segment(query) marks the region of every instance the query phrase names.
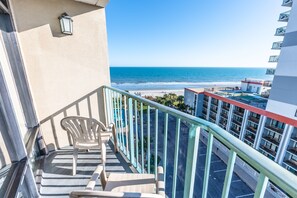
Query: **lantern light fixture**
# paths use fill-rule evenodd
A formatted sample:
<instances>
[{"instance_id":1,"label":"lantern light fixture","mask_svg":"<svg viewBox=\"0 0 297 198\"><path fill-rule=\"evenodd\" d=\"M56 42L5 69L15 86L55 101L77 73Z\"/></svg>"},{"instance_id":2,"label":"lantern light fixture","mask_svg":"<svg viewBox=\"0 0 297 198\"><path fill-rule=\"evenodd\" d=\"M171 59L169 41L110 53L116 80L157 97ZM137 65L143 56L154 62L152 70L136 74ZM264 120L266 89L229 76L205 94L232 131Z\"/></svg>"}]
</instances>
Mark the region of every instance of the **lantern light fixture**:
<instances>
[{"instance_id":1,"label":"lantern light fixture","mask_svg":"<svg viewBox=\"0 0 297 198\"><path fill-rule=\"evenodd\" d=\"M61 32L64 34L71 35L73 34L73 21L71 17L65 12L66 13L61 14L61 16L57 19L59 19L61 28Z\"/></svg>"}]
</instances>

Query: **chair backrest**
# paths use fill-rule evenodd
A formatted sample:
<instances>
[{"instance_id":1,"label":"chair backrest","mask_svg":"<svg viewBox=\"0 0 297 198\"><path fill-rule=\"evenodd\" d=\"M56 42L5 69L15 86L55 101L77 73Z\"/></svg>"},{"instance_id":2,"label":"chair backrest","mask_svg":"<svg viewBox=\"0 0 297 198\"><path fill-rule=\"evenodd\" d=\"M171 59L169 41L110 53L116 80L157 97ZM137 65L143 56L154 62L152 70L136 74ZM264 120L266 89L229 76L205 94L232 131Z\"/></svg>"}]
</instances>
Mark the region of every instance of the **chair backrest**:
<instances>
[{"instance_id":1,"label":"chair backrest","mask_svg":"<svg viewBox=\"0 0 297 198\"><path fill-rule=\"evenodd\" d=\"M101 141L101 132L105 131L107 130L104 124L97 120L96 119L83 117L77 116L68 116L70 117L66 117L61 120L61 127L69 133L70 133L73 139L76 140L83 142L90 142Z\"/></svg>"}]
</instances>

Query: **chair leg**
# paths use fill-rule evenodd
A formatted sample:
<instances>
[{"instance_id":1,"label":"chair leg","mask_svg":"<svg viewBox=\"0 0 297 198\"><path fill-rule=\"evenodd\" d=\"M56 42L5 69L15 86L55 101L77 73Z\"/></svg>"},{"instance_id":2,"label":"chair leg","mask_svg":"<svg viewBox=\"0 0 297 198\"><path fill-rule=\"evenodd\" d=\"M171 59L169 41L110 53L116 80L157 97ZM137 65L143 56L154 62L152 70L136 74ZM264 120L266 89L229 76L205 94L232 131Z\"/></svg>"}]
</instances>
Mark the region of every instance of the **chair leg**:
<instances>
[{"instance_id":1,"label":"chair leg","mask_svg":"<svg viewBox=\"0 0 297 198\"><path fill-rule=\"evenodd\" d=\"M101 146L101 160L103 167L105 167L106 159L106 147L105 143L102 143Z\"/></svg>"},{"instance_id":2,"label":"chair leg","mask_svg":"<svg viewBox=\"0 0 297 198\"><path fill-rule=\"evenodd\" d=\"M78 154L78 149L76 148L74 148L73 153L73 176L76 175L77 162Z\"/></svg>"}]
</instances>

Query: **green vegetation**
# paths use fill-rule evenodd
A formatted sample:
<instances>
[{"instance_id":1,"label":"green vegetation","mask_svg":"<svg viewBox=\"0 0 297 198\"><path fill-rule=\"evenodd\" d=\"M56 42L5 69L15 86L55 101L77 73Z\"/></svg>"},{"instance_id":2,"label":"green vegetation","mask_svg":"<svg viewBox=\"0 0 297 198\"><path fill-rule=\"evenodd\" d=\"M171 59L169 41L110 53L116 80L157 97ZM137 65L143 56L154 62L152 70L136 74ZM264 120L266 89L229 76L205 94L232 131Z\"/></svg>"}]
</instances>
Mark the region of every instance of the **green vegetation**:
<instances>
[{"instance_id":1,"label":"green vegetation","mask_svg":"<svg viewBox=\"0 0 297 198\"><path fill-rule=\"evenodd\" d=\"M185 112L187 113L192 111L193 109L184 103L184 96L180 95L178 96L177 94L173 93L168 93L170 94L165 94L162 96L155 96L157 97L148 96L144 97L148 99L164 105L170 107L174 108L183 112Z\"/></svg>"}]
</instances>

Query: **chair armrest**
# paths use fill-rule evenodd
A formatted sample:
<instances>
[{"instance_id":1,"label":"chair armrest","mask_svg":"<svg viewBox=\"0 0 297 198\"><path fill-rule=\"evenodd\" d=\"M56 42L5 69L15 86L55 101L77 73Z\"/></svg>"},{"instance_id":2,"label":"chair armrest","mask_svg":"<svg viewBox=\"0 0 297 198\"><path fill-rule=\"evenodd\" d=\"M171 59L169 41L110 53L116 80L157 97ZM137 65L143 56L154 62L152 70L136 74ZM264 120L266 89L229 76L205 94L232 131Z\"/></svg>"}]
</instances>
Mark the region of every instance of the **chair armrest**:
<instances>
[{"instance_id":1,"label":"chair armrest","mask_svg":"<svg viewBox=\"0 0 297 198\"><path fill-rule=\"evenodd\" d=\"M157 176L156 181L157 179L156 183L157 189L157 194L161 195L161 196L165 197L165 184L164 179L165 181L163 167L159 166L158 165L157 172Z\"/></svg>"},{"instance_id":2,"label":"chair armrest","mask_svg":"<svg viewBox=\"0 0 297 198\"><path fill-rule=\"evenodd\" d=\"M91 177L85 189L88 190L93 190L96 184L97 179L99 178L101 174L104 170L104 166L102 165L98 165Z\"/></svg>"},{"instance_id":3,"label":"chair armrest","mask_svg":"<svg viewBox=\"0 0 297 198\"><path fill-rule=\"evenodd\" d=\"M70 193L70 197L73 198L87 198L85 197L100 198L138 198L142 197L149 198L162 198L162 196L155 194L144 193L128 192L118 192L104 191L100 191L82 190L78 190Z\"/></svg>"}]
</instances>

